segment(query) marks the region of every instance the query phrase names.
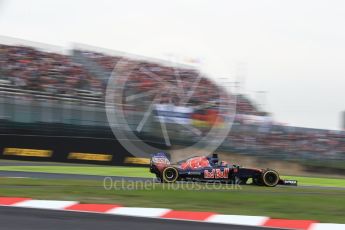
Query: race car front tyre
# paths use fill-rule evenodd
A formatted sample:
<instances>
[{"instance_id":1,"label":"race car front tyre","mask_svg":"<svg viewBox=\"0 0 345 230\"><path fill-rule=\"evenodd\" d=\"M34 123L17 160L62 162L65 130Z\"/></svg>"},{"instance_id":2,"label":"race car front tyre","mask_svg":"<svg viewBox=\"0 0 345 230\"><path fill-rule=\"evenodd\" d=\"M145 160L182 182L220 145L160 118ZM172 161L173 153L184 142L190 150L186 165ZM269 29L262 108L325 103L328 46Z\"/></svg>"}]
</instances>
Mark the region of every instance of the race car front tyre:
<instances>
[{"instance_id":1,"label":"race car front tyre","mask_svg":"<svg viewBox=\"0 0 345 230\"><path fill-rule=\"evenodd\" d=\"M176 182L177 178L178 180L179 174L176 168L172 167L168 167L164 169L162 175L163 182L168 183L172 183Z\"/></svg>"},{"instance_id":2,"label":"race car front tyre","mask_svg":"<svg viewBox=\"0 0 345 230\"><path fill-rule=\"evenodd\" d=\"M263 172L262 177L262 181L264 185L270 187L274 187L278 184L279 180L280 180L279 175L276 171L272 170L267 170Z\"/></svg>"}]
</instances>

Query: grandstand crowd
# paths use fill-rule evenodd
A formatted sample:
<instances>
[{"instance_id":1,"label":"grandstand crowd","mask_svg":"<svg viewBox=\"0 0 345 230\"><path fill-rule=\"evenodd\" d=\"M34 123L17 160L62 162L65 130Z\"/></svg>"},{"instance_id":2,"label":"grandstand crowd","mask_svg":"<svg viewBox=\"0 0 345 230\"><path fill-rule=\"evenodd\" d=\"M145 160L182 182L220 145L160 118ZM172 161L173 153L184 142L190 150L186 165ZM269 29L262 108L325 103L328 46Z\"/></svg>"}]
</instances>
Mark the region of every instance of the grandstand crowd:
<instances>
[{"instance_id":1,"label":"grandstand crowd","mask_svg":"<svg viewBox=\"0 0 345 230\"><path fill-rule=\"evenodd\" d=\"M104 100L107 82L99 77L82 64L74 60L72 55L66 55L43 51L31 47L7 45L0 45L0 78L7 81L14 87L27 90L48 92L57 95L75 95L77 90L86 90L99 93ZM191 68L173 68L169 66L144 60L132 60L119 56L111 56L100 53L88 51L80 51L85 58L97 65L106 72L111 72L120 60L125 60L136 65L127 81L126 89L133 93L139 94L156 90L162 87L168 86L160 91L161 95L160 103L170 103L181 106L180 94L182 89L186 92L183 96L188 96L188 92L193 92L187 105L195 106L217 101L220 95L227 93L205 76L201 76L197 71ZM345 133L333 133L329 131L320 132L306 131L274 131L269 128L264 131L248 132L231 132L227 141L239 149L245 149L274 151L283 149L295 154L304 153L315 153L327 156L332 154L345 153ZM238 95L237 100L237 114L243 114L260 116L266 113L260 111L245 95Z\"/></svg>"},{"instance_id":2,"label":"grandstand crowd","mask_svg":"<svg viewBox=\"0 0 345 230\"><path fill-rule=\"evenodd\" d=\"M72 56L42 51L31 47L0 45L1 56L0 60L1 78L9 81L13 86L24 89L49 92L55 94L61 94L74 95L77 89L87 90L95 92L105 93L106 82L88 71L83 65L74 61ZM179 104L178 95L182 88L186 95L193 90L193 94L188 102L193 105L203 104L208 102L217 100L220 93L225 93L211 81L204 76L200 76L196 70L190 69L174 68L160 64L145 61L131 60L127 59L128 62L135 63L136 65L127 81L127 87L134 86L138 93L152 90L156 90L160 83L168 87L169 90L163 93L161 103L172 103ZM109 72L113 70L119 60L123 60L123 57L116 57L94 52L86 51L81 51L85 56ZM237 103L237 111L242 114L250 114L257 115L259 112L251 102L244 97L239 97ZM194 89L194 83L197 87ZM178 76L179 80L175 77Z\"/></svg>"},{"instance_id":3,"label":"grandstand crowd","mask_svg":"<svg viewBox=\"0 0 345 230\"><path fill-rule=\"evenodd\" d=\"M132 66L129 71L131 73L127 80L126 88L131 88L131 94L137 94L159 90L164 91L160 93L161 98L160 103L169 103L177 105L182 105L182 104L191 106L204 104L212 101L216 101L219 97L220 92L225 94L225 92L204 76L200 75L199 71L189 68L173 67L158 63L141 60L133 60L122 57L109 56L99 53L87 51L78 51L83 55L99 65L106 71L111 72L120 61ZM184 102L183 99L188 97L189 92L193 92L190 96L190 100Z\"/></svg>"},{"instance_id":4,"label":"grandstand crowd","mask_svg":"<svg viewBox=\"0 0 345 230\"><path fill-rule=\"evenodd\" d=\"M93 76L84 69L82 65L72 61L70 56L40 51L31 47L19 46L14 46L0 45L1 56L0 65L2 74L2 78L9 80L16 87L30 90L45 91L58 94L73 94L76 89L86 89L94 91L104 91L104 86L101 81Z\"/></svg>"}]
</instances>

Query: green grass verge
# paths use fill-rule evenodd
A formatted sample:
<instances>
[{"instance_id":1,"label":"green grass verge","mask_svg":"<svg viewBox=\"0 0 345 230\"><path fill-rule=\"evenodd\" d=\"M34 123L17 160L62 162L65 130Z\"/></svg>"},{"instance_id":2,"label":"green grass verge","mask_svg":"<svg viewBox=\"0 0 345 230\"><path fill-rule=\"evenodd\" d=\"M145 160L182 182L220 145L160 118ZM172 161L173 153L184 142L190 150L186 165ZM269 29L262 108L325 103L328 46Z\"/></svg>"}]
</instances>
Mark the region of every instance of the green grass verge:
<instances>
[{"instance_id":1,"label":"green grass verge","mask_svg":"<svg viewBox=\"0 0 345 230\"><path fill-rule=\"evenodd\" d=\"M345 179L327 178L308 177L296 176L282 176L282 178L287 178L295 179L297 180L299 185L312 186L317 186L336 187L340 187L345 188Z\"/></svg>"},{"instance_id":2,"label":"green grass verge","mask_svg":"<svg viewBox=\"0 0 345 230\"><path fill-rule=\"evenodd\" d=\"M0 196L8 196L29 197L40 199L77 200L82 202L103 203L112 203L127 206L169 208L180 210L201 211L208 211L226 214L269 216L276 218L311 219L323 222L345 223L345 190L339 189L280 187L273 188L250 186L243 186L235 189L229 185L219 185L215 187L197 184L198 187L183 187L177 184L170 185L164 184L152 184L145 187L140 183L136 184L136 190L134 185L129 183L122 184L118 182L115 190L114 187L109 190L104 189L102 181L72 180L62 180L1 178L0 181Z\"/></svg>"},{"instance_id":3,"label":"green grass verge","mask_svg":"<svg viewBox=\"0 0 345 230\"><path fill-rule=\"evenodd\" d=\"M112 176L140 177L148 178L152 178L153 174L149 173L148 168L140 167L129 167L107 166L57 166L51 165L53 166L0 166L0 170L9 171L39 172L50 173L59 173L76 174L89 175ZM326 186L329 187L345 187L345 179L340 179L318 178L312 177L290 176L281 176L282 178L291 179L297 179L300 186L301 185Z\"/></svg>"}]
</instances>

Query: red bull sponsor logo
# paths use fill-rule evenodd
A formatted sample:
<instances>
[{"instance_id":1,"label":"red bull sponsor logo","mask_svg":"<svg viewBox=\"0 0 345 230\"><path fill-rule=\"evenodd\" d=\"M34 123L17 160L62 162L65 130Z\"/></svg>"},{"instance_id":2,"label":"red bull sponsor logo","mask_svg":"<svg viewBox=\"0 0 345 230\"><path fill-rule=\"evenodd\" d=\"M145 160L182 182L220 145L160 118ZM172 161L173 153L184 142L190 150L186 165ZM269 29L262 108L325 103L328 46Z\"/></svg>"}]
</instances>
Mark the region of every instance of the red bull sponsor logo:
<instances>
[{"instance_id":1,"label":"red bull sponsor logo","mask_svg":"<svg viewBox=\"0 0 345 230\"><path fill-rule=\"evenodd\" d=\"M229 176L229 168L224 168L223 170L219 169L213 169L209 171L210 170L204 170L204 178L207 179L219 179L228 178Z\"/></svg>"}]
</instances>

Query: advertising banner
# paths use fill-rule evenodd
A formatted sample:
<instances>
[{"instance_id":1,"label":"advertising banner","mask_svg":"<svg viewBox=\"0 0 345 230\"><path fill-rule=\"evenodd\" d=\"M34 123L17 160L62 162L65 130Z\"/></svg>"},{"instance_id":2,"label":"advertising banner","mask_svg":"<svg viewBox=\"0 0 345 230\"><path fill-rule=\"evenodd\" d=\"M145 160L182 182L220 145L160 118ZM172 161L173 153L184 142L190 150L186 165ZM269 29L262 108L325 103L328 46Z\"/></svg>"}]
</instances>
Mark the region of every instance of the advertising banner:
<instances>
[{"instance_id":1,"label":"advertising banner","mask_svg":"<svg viewBox=\"0 0 345 230\"><path fill-rule=\"evenodd\" d=\"M155 107L155 115L157 119L161 122L165 123L184 124L191 124L191 116L193 112L193 108L180 106L176 106L171 104L156 104Z\"/></svg>"}]
</instances>

